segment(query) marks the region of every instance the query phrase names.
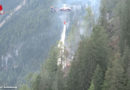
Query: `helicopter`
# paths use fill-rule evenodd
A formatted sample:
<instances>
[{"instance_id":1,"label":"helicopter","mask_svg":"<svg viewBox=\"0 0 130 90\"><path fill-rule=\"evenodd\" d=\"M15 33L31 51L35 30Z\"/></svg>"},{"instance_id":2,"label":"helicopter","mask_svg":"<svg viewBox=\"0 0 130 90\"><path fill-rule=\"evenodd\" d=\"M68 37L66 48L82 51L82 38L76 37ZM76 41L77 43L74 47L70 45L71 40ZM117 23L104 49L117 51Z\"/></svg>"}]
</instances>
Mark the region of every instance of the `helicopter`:
<instances>
[{"instance_id":1,"label":"helicopter","mask_svg":"<svg viewBox=\"0 0 130 90\"><path fill-rule=\"evenodd\" d=\"M64 3L63 7L59 8L56 8L52 6L51 6L50 10L51 8L51 12L58 12L59 11L63 12L64 11L65 12L73 10L70 8L72 7L70 7L65 4Z\"/></svg>"},{"instance_id":2,"label":"helicopter","mask_svg":"<svg viewBox=\"0 0 130 90\"><path fill-rule=\"evenodd\" d=\"M62 8L60 8L60 11L71 11L71 8L65 4L64 4Z\"/></svg>"}]
</instances>

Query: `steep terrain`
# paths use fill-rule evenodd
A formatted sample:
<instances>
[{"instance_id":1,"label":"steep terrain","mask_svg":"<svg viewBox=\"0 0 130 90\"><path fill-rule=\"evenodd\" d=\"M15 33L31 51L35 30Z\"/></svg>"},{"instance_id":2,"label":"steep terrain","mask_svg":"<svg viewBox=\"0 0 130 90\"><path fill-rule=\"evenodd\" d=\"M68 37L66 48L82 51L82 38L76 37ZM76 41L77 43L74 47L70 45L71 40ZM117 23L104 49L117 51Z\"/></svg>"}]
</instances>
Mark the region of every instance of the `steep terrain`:
<instances>
[{"instance_id":1,"label":"steep terrain","mask_svg":"<svg viewBox=\"0 0 130 90\"><path fill-rule=\"evenodd\" d=\"M96 3L93 3L89 0L86 1L82 0L76 0L68 1L70 0L65 1L51 0L26 0L26 4L25 5L24 0L19 0L13 1L15 0L9 0L8 3L6 1L2 1L3 4L6 11L9 11L10 13L0 17L0 22L3 22L5 20L4 24L1 23L0 30L0 49L1 47L0 54L0 84L2 85L6 84L11 85L16 85L20 83L24 82L25 77L31 72L38 72L40 68L40 67L44 61L48 56L48 53L51 47L55 45L60 39L60 35L62 31L62 22L61 17L62 17L61 13L54 13L50 12L50 6L55 5L53 6L60 7L65 3L71 5L72 5L74 11L73 11L69 14L67 14L69 18L67 18L69 25L67 28L67 36L68 34L72 28L72 26L77 27L78 27L78 23L82 22L84 18L80 18L85 15L86 8L88 4L90 6L92 7L97 4L98 6L96 7L99 7L99 0L96 1ZM76 34L72 34L72 35L75 39L79 39L75 42L77 43L79 40L80 34L78 30L77 29ZM17 5L22 5L20 6Z\"/></svg>"},{"instance_id":2,"label":"steep terrain","mask_svg":"<svg viewBox=\"0 0 130 90\"><path fill-rule=\"evenodd\" d=\"M57 17L49 11L52 2L48 1L49 0L44 1L40 0L39 1L31 0L27 0L26 3L26 5L24 6L18 11L10 15L13 15L7 20L5 16L6 22L0 29L0 49L1 47L0 56L1 57L0 64L0 75L1 77L0 84L11 84L13 85L17 83L17 82L21 82L29 72L37 71L40 67L41 64L40 63L47 57L49 49L51 48L51 46L55 45L60 35L60 31L58 31L60 27L59 25L55 23L57 21L58 23ZM17 8L17 6L23 1L19 1L19 3L12 5L12 1L8 2L8 7ZM4 21L4 16L3 19Z\"/></svg>"}]
</instances>

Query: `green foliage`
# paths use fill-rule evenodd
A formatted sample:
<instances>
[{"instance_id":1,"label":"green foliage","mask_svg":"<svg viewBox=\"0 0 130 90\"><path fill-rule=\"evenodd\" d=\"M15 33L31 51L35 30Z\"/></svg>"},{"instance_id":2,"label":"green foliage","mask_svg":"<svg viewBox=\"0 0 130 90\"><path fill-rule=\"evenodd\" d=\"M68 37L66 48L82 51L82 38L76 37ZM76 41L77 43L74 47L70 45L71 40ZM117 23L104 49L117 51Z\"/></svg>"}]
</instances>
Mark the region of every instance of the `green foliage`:
<instances>
[{"instance_id":1,"label":"green foliage","mask_svg":"<svg viewBox=\"0 0 130 90\"><path fill-rule=\"evenodd\" d=\"M73 90L87 89L89 88L93 73L94 73L96 66L96 64L99 64L103 69L104 70L105 70L107 65L106 63L108 59L108 53L107 40L107 36L104 30L101 26L96 26L93 30L92 37L91 35L90 39L83 39L80 43L77 53L75 58L77 59L73 61L70 72L68 76L68 80L67 84L68 82L67 90L70 90L75 89Z\"/></svg>"},{"instance_id":2,"label":"green foliage","mask_svg":"<svg viewBox=\"0 0 130 90\"><path fill-rule=\"evenodd\" d=\"M120 43L121 53L123 53L123 50L126 48L124 47L128 45L130 48L130 38L129 40L130 36L130 0L125 0L124 3L121 4L123 4L121 9L120 12L120 18L121 26L121 30L120 34L121 32L120 38L121 36Z\"/></svg>"},{"instance_id":3,"label":"green foliage","mask_svg":"<svg viewBox=\"0 0 130 90\"><path fill-rule=\"evenodd\" d=\"M126 87L126 90L129 90L130 88L130 80L129 80Z\"/></svg>"},{"instance_id":4,"label":"green foliage","mask_svg":"<svg viewBox=\"0 0 130 90\"><path fill-rule=\"evenodd\" d=\"M27 85L23 85L18 89L21 90L31 90Z\"/></svg>"},{"instance_id":5,"label":"green foliage","mask_svg":"<svg viewBox=\"0 0 130 90\"><path fill-rule=\"evenodd\" d=\"M93 82L94 81L92 81L89 89L87 90L95 90L95 88Z\"/></svg>"},{"instance_id":6,"label":"green foliage","mask_svg":"<svg viewBox=\"0 0 130 90\"><path fill-rule=\"evenodd\" d=\"M93 27L95 23L94 20L94 15L90 7L89 6L86 10L87 13L85 17L85 20L87 24L87 28L89 29ZM86 31L86 33L87 33L87 32Z\"/></svg>"},{"instance_id":7,"label":"green foliage","mask_svg":"<svg viewBox=\"0 0 130 90\"><path fill-rule=\"evenodd\" d=\"M126 87L126 90L130 87L130 48L128 47L126 47L123 54L122 60L122 64L124 71L125 77L123 78L127 81L125 83Z\"/></svg>"},{"instance_id":8,"label":"green foliage","mask_svg":"<svg viewBox=\"0 0 130 90\"><path fill-rule=\"evenodd\" d=\"M32 86L33 88L33 90L41 90L46 89L47 90L51 90L53 85L53 81L55 81L55 78L57 70L57 66L58 52L56 48L54 48L51 52L48 58L44 64L40 75L39 74Z\"/></svg>"},{"instance_id":9,"label":"green foliage","mask_svg":"<svg viewBox=\"0 0 130 90\"><path fill-rule=\"evenodd\" d=\"M61 68L58 68L55 78L55 81L53 83L52 90L65 90L65 80L63 76L64 76L64 74L61 70Z\"/></svg>"},{"instance_id":10,"label":"green foliage","mask_svg":"<svg viewBox=\"0 0 130 90\"><path fill-rule=\"evenodd\" d=\"M6 84L5 83L5 82L9 85L16 85L18 82L19 84L25 81L24 80L25 77L28 73L37 71L40 69L41 63L42 62L46 59L49 51L51 47L55 44L59 37L59 33L57 23L53 23L55 22L59 21L58 20L56 16L50 12L50 6L56 1L54 0L27 0L26 3L26 5L19 10L21 11L19 11L13 15L12 16L2 28L0 28L0 49L1 47L0 54L0 59L3 55L3 57L6 58L9 53L11 56L8 61L8 66L7 71L5 70L6 66L2 66L2 64L0 64L0 70L1 68L0 76L3 80L0 81L0 83ZM6 3L6 1L3 2L5 2L3 6L6 7L10 7L9 12L11 11L19 5L23 0L21 0L15 1L11 0ZM2 16L4 16L5 18L8 13ZM3 20L0 16L0 21ZM5 59L3 61L3 63L5 63ZM5 11L7 11L8 12L9 11L5 9ZM17 52L18 54L18 55L16 54ZM7 77L9 78L4 78Z\"/></svg>"},{"instance_id":11,"label":"green foliage","mask_svg":"<svg viewBox=\"0 0 130 90\"><path fill-rule=\"evenodd\" d=\"M51 51L48 58L44 64L43 65L41 72L32 83L31 88L32 86L32 90L64 90L64 85L63 72L61 71L61 67L59 66L57 66L57 62L59 53L59 49L55 47L51 50Z\"/></svg>"},{"instance_id":12,"label":"green foliage","mask_svg":"<svg viewBox=\"0 0 130 90\"><path fill-rule=\"evenodd\" d=\"M88 48L90 45L90 43L86 43L89 41L87 40L88 41L84 40L80 43L80 45L78 49L76 60L73 61L70 72L68 76L67 85L67 90L73 90L71 89L78 90L82 88L83 89L87 89L89 86L90 79L94 70L95 63L93 58L89 58L93 56L92 55L90 56L91 53L93 51L88 49L92 49L93 48ZM91 51L91 52L89 52L87 51Z\"/></svg>"},{"instance_id":13,"label":"green foliage","mask_svg":"<svg viewBox=\"0 0 130 90\"><path fill-rule=\"evenodd\" d=\"M104 27L99 26L95 26L95 29L94 27L93 32L91 37L92 39L93 51L92 55L93 53L94 55L95 58L94 58L96 62L100 65L104 72L106 70L108 61L109 59L109 51L108 42L108 38L107 34L103 28Z\"/></svg>"},{"instance_id":14,"label":"green foliage","mask_svg":"<svg viewBox=\"0 0 130 90\"><path fill-rule=\"evenodd\" d=\"M103 83L104 79L104 77L102 69L98 64L95 71L95 72L93 76L93 81L92 79L94 86L94 90L101 90L102 88Z\"/></svg>"},{"instance_id":15,"label":"green foliage","mask_svg":"<svg viewBox=\"0 0 130 90\"><path fill-rule=\"evenodd\" d=\"M122 62L122 64L125 71L126 73L127 71L127 70L130 66L129 67L130 61L130 48L128 47L126 47L124 51L123 55L122 59L123 57Z\"/></svg>"},{"instance_id":16,"label":"green foliage","mask_svg":"<svg viewBox=\"0 0 130 90\"><path fill-rule=\"evenodd\" d=\"M101 5L100 9L101 7L100 11L101 15L100 16L100 21L99 21L101 25L105 28L107 27L107 17L106 19L107 12L106 8L107 10L106 5L106 4L105 0L101 0Z\"/></svg>"},{"instance_id":17,"label":"green foliage","mask_svg":"<svg viewBox=\"0 0 130 90\"><path fill-rule=\"evenodd\" d=\"M84 18L85 22L84 20L84 24L83 27L85 28L84 35L85 36L89 36L87 37L91 36L92 29L94 26L96 22L95 23L95 19L94 14L91 8L89 6L86 10L86 14L87 13Z\"/></svg>"},{"instance_id":18,"label":"green foliage","mask_svg":"<svg viewBox=\"0 0 130 90\"><path fill-rule=\"evenodd\" d=\"M101 0L101 13L99 21L100 25L94 25L94 18L93 16L90 8L87 9L88 14L85 18L86 22L88 19L91 22L87 22L86 27L93 28L93 30L90 36L91 37L83 37L79 43L79 46L76 52L73 60L71 64L70 70L66 77L65 78L65 73L62 71L60 66L57 66L57 61L59 53L59 52L58 48L53 48L48 58L44 64L40 73L40 74L36 75L34 79L31 79L33 83L29 84L32 90L129 90L130 88L130 42L129 37L130 39L129 28L130 24L129 19L130 13L129 8L130 0L126 0L122 2L121 0ZM72 27L72 29L71 34L69 40L68 40L70 44L74 42L71 41L75 40L73 32L74 33L79 32L77 31L73 31L79 29L77 25L77 24ZM114 31L114 34L109 33L112 36L108 38L108 34L107 30L115 28L115 26L116 26L120 27L118 31L118 33ZM110 50L110 44L112 40L117 47L118 47L118 43L120 40L120 46L121 47L116 50ZM116 36L120 36L119 41L118 39L114 41L112 37ZM115 21L119 21L120 22L120 26L116 23L111 28L111 26ZM22 87L26 89L30 89L26 87ZM121 13L118 16L117 13Z\"/></svg>"},{"instance_id":19,"label":"green foliage","mask_svg":"<svg viewBox=\"0 0 130 90\"><path fill-rule=\"evenodd\" d=\"M124 70L122 66L120 61L122 61L118 58L114 58L116 59L112 61L112 66L107 68L109 69L106 71L105 79L104 83L103 90L123 90L126 88L124 87L125 81L124 74Z\"/></svg>"}]
</instances>

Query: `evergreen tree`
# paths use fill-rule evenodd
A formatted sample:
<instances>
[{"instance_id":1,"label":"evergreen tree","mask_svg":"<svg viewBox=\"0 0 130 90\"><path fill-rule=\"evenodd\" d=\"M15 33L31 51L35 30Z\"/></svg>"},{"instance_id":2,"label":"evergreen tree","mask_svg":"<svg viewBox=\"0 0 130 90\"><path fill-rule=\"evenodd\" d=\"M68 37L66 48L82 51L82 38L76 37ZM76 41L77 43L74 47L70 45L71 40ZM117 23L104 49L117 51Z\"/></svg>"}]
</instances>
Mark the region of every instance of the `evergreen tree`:
<instances>
[{"instance_id":1,"label":"evergreen tree","mask_svg":"<svg viewBox=\"0 0 130 90\"><path fill-rule=\"evenodd\" d=\"M100 16L99 22L101 25L102 26L106 29L107 27L107 16L106 18L107 14L107 9L106 4L106 0L101 0L101 4L100 11L101 15Z\"/></svg>"},{"instance_id":2,"label":"evergreen tree","mask_svg":"<svg viewBox=\"0 0 130 90\"><path fill-rule=\"evenodd\" d=\"M126 90L129 89L130 85L130 48L128 47L126 47L123 54L122 64L124 71L125 77L123 78L127 81L125 83L126 87Z\"/></svg>"},{"instance_id":3,"label":"evergreen tree","mask_svg":"<svg viewBox=\"0 0 130 90\"><path fill-rule=\"evenodd\" d=\"M104 79L103 72L100 66L98 64L94 74L93 78L92 82L93 81L94 86L94 90L101 90L102 88L103 83Z\"/></svg>"},{"instance_id":4,"label":"evergreen tree","mask_svg":"<svg viewBox=\"0 0 130 90\"><path fill-rule=\"evenodd\" d=\"M95 88L93 82L94 81L92 81L90 86L88 90L95 90Z\"/></svg>"},{"instance_id":5,"label":"evergreen tree","mask_svg":"<svg viewBox=\"0 0 130 90\"><path fill-rule=\"evenodd\" d=\"M62 70L60 69L62 68L58 68L56 75L55 80L52 87L52 90L65 90L65 80L63 76L64 76L64 74Z\"/></svg>"},{"instance_id":6,"label":"evergreen tree","mask_svg":"<svg viewBox=\"0 0 130 90\"><path fill-rule=\"evenodd\" d=\"M92 37L91 35L93 50L95 51L92 53L96 55L94 55L96 63L99 64L103 71L105 73L107 66L107 65L109 58L109 52L108 41L108 37L105 30L104 29L104 28L98 25L94 27L96 28L93 29Z\"/></svg>"},{"instance_id":7,"label":"evergreen tree","mask_svg":"<svg viewBox=\"0 0 130 90\"><path fill-rule=\"evenodd\" d=\"M34 81L32 86L33 90L41 90L41 86L40 88L41 84L41 76L39 74L36 78L35 83Z\"/></svg>"},{"instance_id":8,"label":"evergreen tree","mask_svg":"<svg viewBox=\"0 0 130 90\"><path fill-rule=\"evenodd\" d=\"M54 48L51 52L48 58L44 64L41 72L32 83L32 90L129 90L130 88L130 39L129 41L130 35L130 6L130 0L124 0L120 8L120 22L121 26L120 45L120 50L114 51L117 53L110 56L108 42L108 37L106 33L107 27L109 27L107 19L107 13L111 14L111 17L115 19L115 17L112 17L113 11L113 9L117 8L116 6L119 1L122 1L120 0L101 0L101 8L100 25L96 25L93 29L93 31L90 36L91 37L83 37L80 43L77 51L75 54L74 60L72 62L70 70L67 77L64 77L64 72L62 71L60 65L58 68L57 63L58 55L59 53L57 48ZM88 12L88 16L86 16L86 20L92 20L88 23L88 27L89 29L94 25L94 21L92 13L90 8L87 9ZM31 90L27 86L23 86L20 90ZM109 59L113 57L115 58L110 60ZM121 56L120 54L118 51L121 51ZM113 53L112 51L111 49L111 53ZM109 67L108 65L109 62Z\"/></svg>"},{"instance_id":9,"label":"evergreen tree","mask_svg":"<svg viewBox=\"0 0 130 90\"><path fill-rule=\"evenodd\" d=\"M120 15L121 29L121 36L120 34L121 40L120 38L121 42L120 40L121 53L123 53L124 50L126 45L128 45L130 48L130 38L129 40L130 36L130 0L126 0L122 1L125 2L120 4L123 4L120 11Z\"/></svg>"},{"instance_id":10,"label":"evergreen tree","mask_svg":"<svg viewBox=\"0 0 130 90\"><path fill-rule=\"evenodd\" d=\"M130 88L130 78L129 81L127 83L126 90L129 90Z\"/></svg>"},{"instance_id":11,"label":"evergreen tree","mask_svg":"<svg viewBox=\"0 0 130 90\"><path fill-rule=\"evenodd\" d=\"M125 81L124 76L124 70L121 64L121 60L118 58L117 58L113 61L112 62L112 66L107 68L109 69L106 71L105 79L103 87L103 90L124 90L125 86L124 88Z\"/></svg>"},{"instance_id":12,"label":"evergreen tree","mask_svg":"<svg viewBox=\"0 0 130 90\"><path fill-rule=\"evenodd\" d=\"M91 30L91 29L94 25L95 24L94 19L94 15L90 7L89 7L86 9L87 13L85 17L85 19L86 23L85 21L87 32L84 33L86 33L91 32L87 30Z\"/></svg>"},{"instance_id":13,"label":"evergreen tree","mask_svg":"<svg viewBox=\"0 0 130 90\"><path fill-rule=\"evenodd\" d=\"M72 64L70 72L68 78L67 82L68 84L68 89L66 90L87 90L90 86L91 80L96 67L96 64L99 64L103 69L103 73L105 72L107 65L108 56L109 52L108 54L109 49L108 51L107 40L107 36L104 30L101 26L96 26L93 30L92 36L88 39L83 39L80 43L75 59Z\"/></svg>"},{"instance_id":14,"label":"evergreen tree","mask_svg":"<svg viewBox=\"0 0 130 90\"><path fill-rule=\"evenodd\" d=\"M59 85L55 86L53 85L57 85L55 83L58 79L57 78L57 74L58 76L59 75L57 63L58 57L58 48L53 48L49 56L49 57L44 64L41 72L33 83L32 85L33 89L34 90L60 90L58 89L54 88L58 86ZM58 72L58 74L56 73Z\"/></svg>"}]
</instances>

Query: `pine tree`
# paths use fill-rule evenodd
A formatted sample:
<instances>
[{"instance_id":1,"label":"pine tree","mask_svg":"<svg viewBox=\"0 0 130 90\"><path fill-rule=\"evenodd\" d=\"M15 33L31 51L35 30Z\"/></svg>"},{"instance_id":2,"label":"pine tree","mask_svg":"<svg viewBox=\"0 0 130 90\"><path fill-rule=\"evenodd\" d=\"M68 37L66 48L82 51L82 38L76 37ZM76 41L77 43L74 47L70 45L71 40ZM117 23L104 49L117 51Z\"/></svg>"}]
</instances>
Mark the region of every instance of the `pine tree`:
<instances>
[{"instance_id":1,"label":"pine tree","mask_svg":"<svg viewBox=\"0 0 130 90\"><path fill-rule=\"evenodd\" d=\"M130 88L130 78L129 81L127 83L126 90L129 90Z\"/></svg>"},{"instance_id":2,"label":"pine tree","mask_svg":"<svg viewBox=\"0 0 130 90\"><path fill-rule=\"evenodd\" d=\"M105 30L104 29L104 28L98 25L94 27L96 28L93 29L92 37L91 35L92 43L94 44L92 44L94 51L93 53L96 55L94 55L96 63L99 64L103 71L105 73L107 66L107 65L109 58L109 52L108 41L108 37Z\"/></svg>"},{"instance_id":3,"label":"pine tree","mask_svg":"<svg viewBox=\"0 0 130 90\"><path fill-rule=\"evenodd\" d=\"M129 89L130 85L130 48L128 47L126 47L124 51L122 60L122 64L124 71L125 77L124 77L126 81L125 83L126 87L126 90Z\"/></svg>"},{"instance_id":4,"label":"pine tree","mask_svg":"<svg viewBox=\"0 0 130 90\"><path fill-rule=\"evenodd\" d=\"M94 81L92 81L90 86L88 90L95 90L95 88L93 82Z\"/></svg>"},{"instance_id":5,"label":"pine tree","mask_svg":"<svg viewBox=\"0 0 130 90\"><path fill-rule=\"evenodd\" d=\"M57 82L59 82L59 78L63 77L62 76L61 72L59 72L57 64L58 56L58 48L56 48L54 47L51 51L49 56L45 63L43 65L41 73L37 76L36 80L34 81L32 85L33 89L34 90L60 90L56 87L58 87L60 83ZM59 76L61 77L58 77Z\"/></svg>"},{"instance_id":6,"label":"pine tree","mask_svg":"<svg viewBox=\"0 0 130 90\"><path fill-rule=\"evenodd\" d=\"M36 78L35 83L34 81L32 86L33 90L41 90L41 86L40 88L41 84L41 76L39 74Z\"/></svg>"},{"instance_id":7,"label":"pine tree","mask_svg":"<svg viewBox=\"0 0 130 90\"><path fill-rule=\"evenodd\" d=\"M112 66L107 68L109 69L106 71L105 79L103 87L103 90L124 90L125 86L124 88L125 81L124 76L124 70L121 64L121 60L118 58L117 58L113 61L112 62Z\"/></svg>"},{"instance_id":8,"label":"pine tree","mask_svg":"<svg viewBox=\"0 0 130 90\"><path fill-rule=\"evenodd\" d=\"M55 82L54 80L52 87L52 90L65 90L65 80L63 76L64 76L64 72L60 69L62 68L58 68L55 78Z\"/></svg>"},{"instance_id":9,"label":"pine tree","mask_svg":"<svg viewBox=\"0 0 130 90\"><path fill-rule=\"evenodd\" d=\"M98 64L94 74L92 81L93 81L94 87L95 89L93 90L101 90L102 88L103 83L104 79L103 71L102 70L100 66Z\"/></svg>"},{"instance_id":10,"label":"pine tree","mask_svg":"<svg viewBox=\"0 0 130 90\"><path fill-rule=\"evenodd\" d=\"M130 36L130 0L124 0L122 4L121 2L122 6L120 11L120 15L121 29L121 34L120 37L121 37L120 41L121 39L120 44L121 52L122 54L125 48L126 45L127 47L127 44L130 48L130 38L129 40Z\"/></svg>"},{"instance_id":11,"label":"pine tree","mask_svg":"<svg viewBox=\"0 0 130 90\"><path fill-rule=\"evenodd\" d=\"M107 27L107 11L106 0L101 0L101 4L100 11L101 15L100 16L99 22L101 25L102 26L106 29Z\"/></svg>"},{"instance_id":12,"label":"pine tree","mask_svg":"<svg viewBox=\"0 0 130 90\"><path fill-rule=\"evenodd\" d=\"M67 85L68 89L66 90L87 90L90 86L92 78L93 75L96 68L96 64L99 64L103 70L103 74L105 71L107 66L108 56L109 53L108 52L109 50L107 44L107 36L104 30L101 26L96 26L93 30L93 32L90 38L89 39L85 39L85 38L81 41L76 55L75 59L72 64L70 72L68 76L68 87Z\"/></svg>"}]
</instances>

